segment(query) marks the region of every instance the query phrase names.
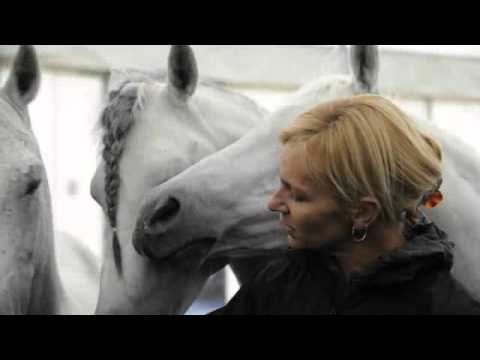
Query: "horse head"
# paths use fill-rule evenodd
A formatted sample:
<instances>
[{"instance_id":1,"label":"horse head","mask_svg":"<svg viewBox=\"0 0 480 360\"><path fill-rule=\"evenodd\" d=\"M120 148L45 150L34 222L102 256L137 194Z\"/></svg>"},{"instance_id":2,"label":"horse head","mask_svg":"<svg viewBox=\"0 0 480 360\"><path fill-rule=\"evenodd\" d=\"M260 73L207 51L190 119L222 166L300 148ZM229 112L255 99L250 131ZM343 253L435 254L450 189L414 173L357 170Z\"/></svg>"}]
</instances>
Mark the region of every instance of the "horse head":
<instances>
[{"instance_id":1,"label":"horse head","mask_svg":"<svg viewBox=\"0 0 480 360\"><path fill-rule=\"evenodd\" d=\"M204 258L214 244L214 238L201 238L194 242L157 241L157 235L163 225L160 220L175 216L180 209L175 198L169 199L166 208L149 208L148 213L141 211L142 200L151 196L151 190L207 156L230 144L263 119L264 111L250 100L207 81L199 81L197 63L192 49L185 45L173 45L170 52L167 73L156 76L139 72L119 82L119 87L110 93L110 99L101 117L103 136L102 161L92 181L91 192L95 200L101 205L109 220L111 235L104 245L100 292L96 313L184 313L212 272L200 268ZM145 222L143 227L137 227L137 218L141 212Z\"/></svg>"}]
</instances>

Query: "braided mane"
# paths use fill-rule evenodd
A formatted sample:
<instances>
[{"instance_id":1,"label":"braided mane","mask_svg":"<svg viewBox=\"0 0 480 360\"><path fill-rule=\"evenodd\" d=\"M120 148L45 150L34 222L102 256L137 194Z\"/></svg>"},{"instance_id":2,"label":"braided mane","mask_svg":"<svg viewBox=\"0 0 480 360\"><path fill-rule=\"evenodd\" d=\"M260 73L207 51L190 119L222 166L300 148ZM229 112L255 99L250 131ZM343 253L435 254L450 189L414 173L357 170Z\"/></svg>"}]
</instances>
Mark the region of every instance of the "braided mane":
<instances>
[{"instance_id":1,"label":"braided mane","mask_svg":"<svg viewBox=\"0 0 480 360\"><path fill-rule=\"evenodd\" d=\"M113 230L113 251L115 263L118 272L122 274L121 255L117 232L117 220L116 215L117 211L119 190L121 183L119 172L119 167L122 154L125 148L127 136L135 120L134 111L139 105L139 87L129 86L132 82L125 82L118 90L111 93L109 97L109 102L103 111L101 117L101 126L103 131L102 142L103 148L102 155L105 165L105 174L104 189L106 197L107 215L110 224Z\"/></svg>"}]
</instances>

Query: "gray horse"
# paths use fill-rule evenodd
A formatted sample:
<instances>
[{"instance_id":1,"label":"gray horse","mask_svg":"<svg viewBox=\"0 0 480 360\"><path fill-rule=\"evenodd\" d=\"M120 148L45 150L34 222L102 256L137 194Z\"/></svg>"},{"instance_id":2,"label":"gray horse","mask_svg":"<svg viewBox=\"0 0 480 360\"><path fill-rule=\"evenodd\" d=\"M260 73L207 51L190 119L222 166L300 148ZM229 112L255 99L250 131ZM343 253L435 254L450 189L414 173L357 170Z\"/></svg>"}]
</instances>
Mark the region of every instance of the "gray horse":
<instances>
[{"instance_id":1,"label":"gray horse","mask_svg":"<svg viewBox=\"0 0 480 360\"><path fill-rule=\"evenodd\" d=\"M44 165L37 141L32 130L27 106L35 99L39 88L40 74L36 53L33 47L24 45L20 47L13 64L13 68L6 84L0 91L0 314L59 314L86 313L81 300L77 301L68 296L62 284L62 279L59 275L55 250L50 193ZM69 271L63 276L63 280L68 281L75 276L74 284L81 284L85 300L95 295L95 272L96 264L92 254L76 240L62 236L57 241L64 266ZM82 272L90 272L90 276L85 283L82 279Z\"/></svg>"},{"instance_id":2,"label":"gray horse","mask_svg":"<svg viewBox=\"0 0 480 360\"><path fill-rule=\"evenodd\" d=\"M0 241L0 292L0 312L4 314L46 313L54 313L60 310L62 293L55 262L51 208L48 182L37 142L32 131L27 106L35 97L39 88L40 75L36 56L32 46L22 46L17 55L9 79L0 93L0 201L1 207L0 226L1 230Z\"/></svg>"}]
</instances>

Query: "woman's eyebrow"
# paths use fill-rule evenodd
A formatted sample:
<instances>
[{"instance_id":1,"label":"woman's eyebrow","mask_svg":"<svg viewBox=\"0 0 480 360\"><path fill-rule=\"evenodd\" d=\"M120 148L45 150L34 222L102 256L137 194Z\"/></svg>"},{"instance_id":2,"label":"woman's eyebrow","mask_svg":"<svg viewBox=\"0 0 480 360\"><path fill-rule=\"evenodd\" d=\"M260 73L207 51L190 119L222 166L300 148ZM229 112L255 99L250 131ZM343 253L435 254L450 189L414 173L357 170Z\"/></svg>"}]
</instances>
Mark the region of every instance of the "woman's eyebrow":
<instances>
[{"instance_id":1,"label":"woman's eyebrow","mask_svg":"<svg viewBox=\"0 0 480 360\"><path fill-rule=\"evenodd\" d=\"M309 192L307 191L301 187L298 186L293 184L293 185L291 184L287 181L281 177L280 176L280 180L283 185L288 189L292 189L299 192L306 194Z\"/></svg>"}]
</instances>

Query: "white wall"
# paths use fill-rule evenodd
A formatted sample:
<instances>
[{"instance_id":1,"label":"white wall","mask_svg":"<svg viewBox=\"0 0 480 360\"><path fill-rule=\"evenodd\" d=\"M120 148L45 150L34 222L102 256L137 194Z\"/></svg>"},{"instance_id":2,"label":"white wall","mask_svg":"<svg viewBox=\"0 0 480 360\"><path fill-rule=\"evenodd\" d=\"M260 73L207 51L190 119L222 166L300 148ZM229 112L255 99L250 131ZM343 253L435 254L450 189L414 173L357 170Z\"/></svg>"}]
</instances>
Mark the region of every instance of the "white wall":
<instances>
[{"instance_id":1,"label":"white wall","mask_svg":"<svg viewBox=\"0 0 480 360\"><path fill-rule=\"evenodd\" d=\"M54 108L56 126L54 130L55 146L54 152L55 156L56 171L54 192L54 205L55 223L58 230L68 232L85 242L95 254L100 255L103 230L103 217L101 209L90 196L90 183L95 172L98 161L98 149L97 134L93 132L102 108L104 85L99 78L83 76L73 76L69 74L54 75L54 102L48 104ZM40 118L41 114L32 107L32 118L36 115Z\"/></svg>"}]
</instances>

